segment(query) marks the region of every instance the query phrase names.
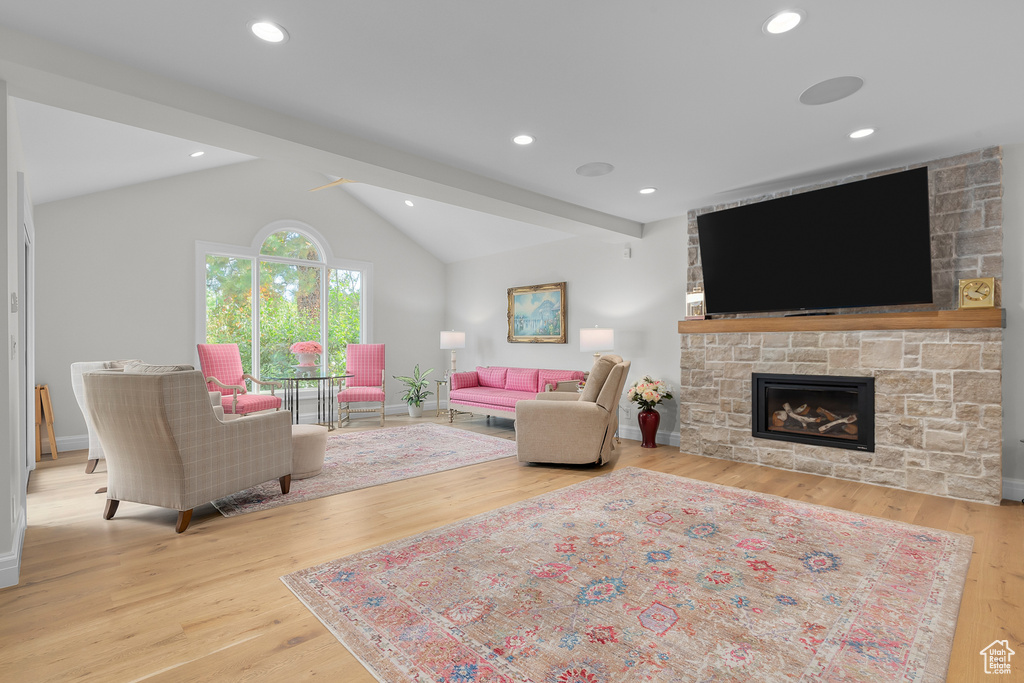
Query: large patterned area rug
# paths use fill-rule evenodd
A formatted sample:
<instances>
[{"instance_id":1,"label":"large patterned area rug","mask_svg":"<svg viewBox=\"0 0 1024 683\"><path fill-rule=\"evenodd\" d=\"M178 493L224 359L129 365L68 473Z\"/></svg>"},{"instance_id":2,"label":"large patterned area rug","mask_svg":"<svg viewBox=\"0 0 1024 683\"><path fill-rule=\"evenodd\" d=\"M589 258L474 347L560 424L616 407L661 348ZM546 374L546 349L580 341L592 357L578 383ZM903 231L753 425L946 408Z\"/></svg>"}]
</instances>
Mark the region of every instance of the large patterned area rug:
<instances>
[{"instance_id":1,"label":"large patterned area rug","mask_svg":"<svg viewBox=\"0 0 1024 683\"><path fill-rule=\"evenodd\" d=\"M282 580L380 681L599 683L635 681L788 681L808 679L836 681L940 681L945 675L973 538L634 468L625 469L460 522L284 576Z\"/></svg>"},{"instance_id":2,"label":"large patterned area rug","mask_svg":"<svg viewBox=\"0 0 1024 683\"><path fill-rule=\"evenodd\" d=\"M323 470L319 475L306 479L292 481L289 495L282 495L278 482L274 480L212 502L225 517L254 512L386 483L516 455L516 443L509 440L430 423L425 424L358 432L329 436Z\"/></svg>"}]
</instances>

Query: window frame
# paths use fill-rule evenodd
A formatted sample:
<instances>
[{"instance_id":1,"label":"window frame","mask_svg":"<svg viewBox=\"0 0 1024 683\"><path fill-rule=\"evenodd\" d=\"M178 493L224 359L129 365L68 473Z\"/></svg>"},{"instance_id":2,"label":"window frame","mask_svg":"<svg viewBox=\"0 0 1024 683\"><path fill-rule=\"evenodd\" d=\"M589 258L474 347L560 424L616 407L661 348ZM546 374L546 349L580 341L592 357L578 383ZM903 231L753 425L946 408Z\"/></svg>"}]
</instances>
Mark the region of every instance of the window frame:
<instances>
[{"instance_id":1,"label":"window frame","mask_svg":"<svg viewBox=\"0 0 1024 683\"><path fill-rule=\"evenodd\" d=\"M264 261L308 267L319 267L323 272L320 285L321 307L321 344L327 332L327 296L329 284L326 270L347 270L360 272L361 286L360 307L360 343L372 343L372 316L373 266L372 262L335 257L330 250L326 239L310 225L298 220L277 220L266 225L256 233L249 247L222 243L196 240L195 246L195 339L197 344L206 343L206 272L208 256L215 256L250 260L252 264L251 273L252 318L251 327L253 356L250 360L253 376L261 380L259 373L260 343L258 322L260 313L259 288L259 262ZM317 261L284 257L269 256L261 253L262 246L270 235L285 230L302 234L318 249L321 259Z\"/></svg>"}]
</instances>

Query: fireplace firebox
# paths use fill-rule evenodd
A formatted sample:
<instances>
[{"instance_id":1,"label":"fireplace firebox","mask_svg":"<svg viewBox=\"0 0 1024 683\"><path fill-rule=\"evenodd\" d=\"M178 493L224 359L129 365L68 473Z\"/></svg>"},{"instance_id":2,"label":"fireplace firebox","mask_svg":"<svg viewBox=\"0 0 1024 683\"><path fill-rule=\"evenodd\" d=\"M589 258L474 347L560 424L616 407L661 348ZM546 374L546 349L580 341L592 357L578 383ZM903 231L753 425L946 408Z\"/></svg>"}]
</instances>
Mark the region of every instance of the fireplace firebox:
<instances>
[{"instance_id":1,"label":"fireplace firebox","mask_svg":"<svg viewBox=\"0 0 1024 683\"><path fill-rule=\"evenodd\" d=\"M752 373L752 428L754 437L874 452L874 378L819 375L789 375Z\"/></svg>"}]
</instances>

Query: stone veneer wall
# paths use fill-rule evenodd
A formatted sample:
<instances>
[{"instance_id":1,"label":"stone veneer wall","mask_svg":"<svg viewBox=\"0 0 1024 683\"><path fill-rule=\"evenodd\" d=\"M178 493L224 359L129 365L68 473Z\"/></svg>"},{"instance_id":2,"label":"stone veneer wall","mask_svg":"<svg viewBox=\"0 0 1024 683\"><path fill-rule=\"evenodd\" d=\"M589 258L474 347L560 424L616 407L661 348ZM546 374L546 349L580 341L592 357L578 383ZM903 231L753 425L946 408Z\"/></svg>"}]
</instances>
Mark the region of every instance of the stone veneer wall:
<instances>
[{"instance_id":1,"label":"stone veneer wall","mask_svg":"<svg viewBox=\"0 0 1024 683\"><path fill-rule=\"evenodd\" d=\"M685 452L997 504L1001 493L1002 414L1001 401L1001 329L953 330L681 334L680 449ZM764 373L869 376L875 377L875 453L754 438L751 432L751 376L755 372Z\"/></svg>"},{"instance_id":2,"label":"stone veneer wall","mask_svg":"<svg viewBox=\"0 0 1024 683\"><path fill-rule=\"evenodd\" d=\"M1001 490L1001 330L727 334L685 334L681 336L680 430L682 451L998 504ZM696 218L704 213L922 166L928 167L931 222L933 290L934 305L880 309L844 309L845 313L957 308L957 279L972 277L996 277L998 305L1002 272L1002 151L997 146L944 159L877 172L689 211L687 290L703 283ZM876 377L876 452L872 454L843 449L791 444L751 437L750 373L869 375Z\"/></svg>"}]
</instances>

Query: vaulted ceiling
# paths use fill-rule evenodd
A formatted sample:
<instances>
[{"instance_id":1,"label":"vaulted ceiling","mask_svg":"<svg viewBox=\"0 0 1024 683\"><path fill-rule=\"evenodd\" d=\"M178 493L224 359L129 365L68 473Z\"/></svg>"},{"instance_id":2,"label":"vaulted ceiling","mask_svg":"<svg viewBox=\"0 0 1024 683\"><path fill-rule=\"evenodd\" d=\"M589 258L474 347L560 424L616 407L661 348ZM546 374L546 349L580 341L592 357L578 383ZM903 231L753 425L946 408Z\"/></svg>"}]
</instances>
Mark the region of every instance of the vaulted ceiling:
<instances>
[{"instance_id":1,"label":"vaulted ceiling","mask_svg":"<svg viewBox=\"0 0 1024 683\"><path fill-rule=\"evenodd\" d=\"M199 138L230 155L289 158L331 177L345 176L367 183L359 198L381 212L408 195L537 227L538 240L594 229L608 239L636 238L646 222L683 214L691 208L815 180L1024 140L1024 90L1018 87L1024 2L997 0L967 4L945 0L796 1L805 20L788 34L768 35L761 26L784 5L775 3L660 0L473 1L217 0L140 1L128 0L9 2L0 2L0 74L18 97L142 127L189 142ZM845 99L818 105L801 104L800 94L815 83L842 76L863 78L863 87ZM270 19L287 29L288 39L279 45L258 41L247 28L255 19ZM576 168L598 161L615 168L604 176L579 175ZM877 129L870 137L852 141L847 134L863 126ZM521 132L536 136L532 145L516 146L510 139ZM82 81L93 91L84 95L65 85ZM98 92L116 94L102 105ZM133 97L147 104L132 111ZM219 124L202 128L199 118Z\"/></svg>"}]
</instances>

